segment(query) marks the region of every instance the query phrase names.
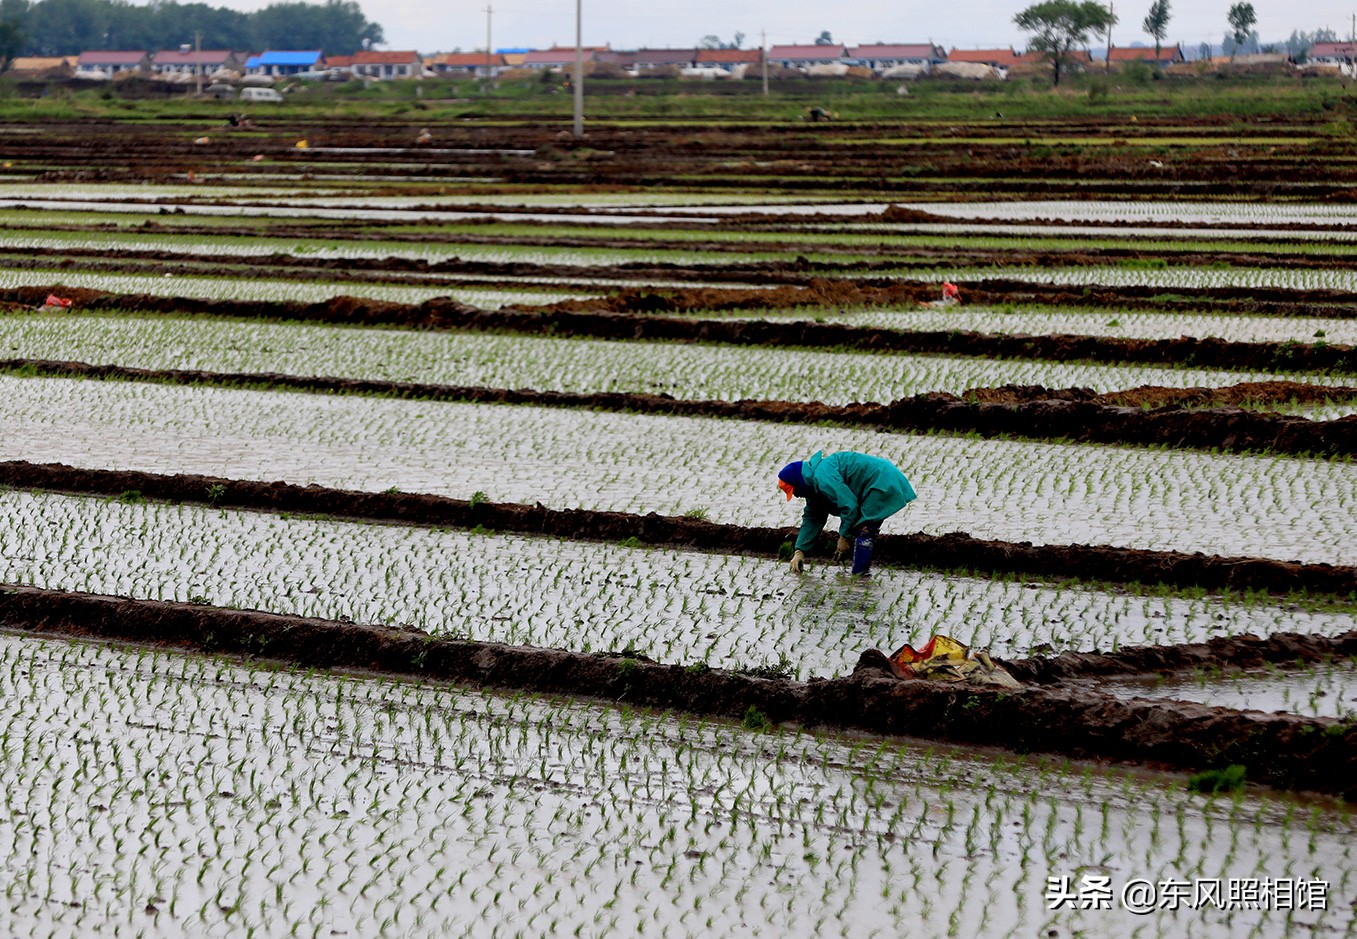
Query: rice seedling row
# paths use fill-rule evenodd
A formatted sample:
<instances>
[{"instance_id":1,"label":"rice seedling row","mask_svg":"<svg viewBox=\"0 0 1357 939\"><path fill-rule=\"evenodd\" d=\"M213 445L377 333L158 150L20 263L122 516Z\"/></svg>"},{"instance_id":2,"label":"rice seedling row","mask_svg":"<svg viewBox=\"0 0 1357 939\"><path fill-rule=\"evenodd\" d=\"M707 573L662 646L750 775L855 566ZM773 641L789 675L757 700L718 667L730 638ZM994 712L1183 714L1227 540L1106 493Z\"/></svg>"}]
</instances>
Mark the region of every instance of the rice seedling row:
<instances>
[{"instance_id":1,"label":"rice seedling row","mask_svg":"<svg viewBox=\"0 0 1357 939\"><path fill-rule=\"evenodd\" d=\"M988 220L1002 222L1056 220L1094 224L1110 222L1162 222L1211 225L1228 224L1262 228L1276 224L1349 227L1357 220L1357 206L1314 202L1294 203L1252 201L1199 201L1031 200L1006 202L898 203L901 207L948 218Z\"/></svg>"},{"instance_id":2,"label":"rice seedling row","mask_svg":"<svg viewBox=\"0 0 1357 939\"><path fill-rule=\"evenodd\" d=\"M276 302L320 302L336 296L356 296L381 301L418 304L435 297L443 297L471 305L492 308L512 304L550 303L599 295L597 291L534 289L528 284L509 290L449 287L445 284L427 287L372 284L349 280L332 282L282 280L251 278L244 274L237 277L210 277L165 273L161 275L117 272L85 273L62 268L17 270L0 268L0 289L34 286L50 286L108 291L113 293L148 294L153 296Z\"/></svg>"},{"instance_id":3,"label":"rice seedling row","mask_svg":"<svg viewBox=\"0 0 1357 939\"><path fill-rule=\"evenodd\" d=\"M1305 417L1315 421L1330 421L1337 420L1357 414L1357 404L1348 403L1344 404L1333 404L1309 407L1299 406L1278 409Z\"/></svg>"},{"instance_id":4,"label":"rice seedling row","mask_svg":"<svg viewBox=\"0 0 1357 939\"><path fill-rule=\"evenodd\" d=\"M952 279L980 279L993 278L1059 285L1103 285L1111 287L1160 287L1167 291L1175 289L1264 288L1303 291L1323 290L1357 292L1357 272L1338 269L1313 270L1290 268L1178 267L1164 264L1152 266L1085 265L1076 268L1003 266L980 268L957 268L947 272Z\"/></svg>"},{"instance_id":5,"label":"rice seedling row","mask_svg":"<svg viewBox=\"0 0 1357 939\"><path fill-rule=\"evenodd\" d=\"M877 433L870 431L692 418L582 412L523 406L475 405L49 379L0 378L0 420L7 428L0 458L172 473L192 473L380 491L390 488L468 498L480 490L492 501L675 515L701 511L713 520L744 525L794 525L799 519L770 484L777 467L820 450L856 449L883 455L904 468L922 497L887 523L887 531L968 532L976 537L1050 544L1089 543L1347 564L1357 561L1350 535L1357 512L1356 469L1350 462Z\"/></svg>"},{"instance_id":6,"label":"rice seedling row","mask_svg":"<svg viewBox=\"0 0 1357 939\"><path fill-rule=\"evenodd\" d=\"M682 399L818 401L833 405L872 401L884 403L936 390L959 395L971 388L1006 384L1093 388L1100 393L1145 385L1172 387L1220 386L1293 377L1318 384L1341 384L1341 376L1288 375L1262 371L1108 365L755 347L615 341L452 332L432 333L303 324L60 313L43 316L18 315L0 318L0 347L9 357L124 365L137 368L285 374L573 392L665 393Z\"/></svg>"},{"instance_id":7,"label":"rice seedling row","mask_svg":"<svg viewBox=\"0 0 1357 939\"><path fill-rule=\"evenodd\" d=\"M102 237L49 233L25 236L0 234L0 249L19 250L39 248L49 251L75 251L166 252L210 259L218 256L266 258L276 253L317 260L401 258L437 262L460 260L472 262L579 266L641 264L698 265L741 264L782 259L785 255L774 251L726 252L675 249L653 246L630 249L543 245L413 244L365 240L351 244L251 236L196 236L131 234L115 233ZM807 257L814 262L869 263L872 257L813 253Z\"/></svg>"},{"instance_id":8,"label":"rice seedling row","mask_svg":"<svg viewBox=\"0 0 1357 939\"><path fill-rule=\"evenodd\" d=\"M989 253L1000 255L1006 252L1128 253L1128 261L1205 252L1215 253L1223 265L1234 255L1341 260L1352 257L1354 246L1335 237L1299 239L1275 232L1272 240L1241 240L1238 232L1215 232L1216 239L1194 237L1190 229L1174 239L1161 233L1094 237L1083 233L1050 229L1044 238L1024 230L985 236L959 225L953 231L901 233L896 225L862 232L701 228L553 225L549 228L505 223L437 226L444 241L432 244L422 232L416 239L392 239L390 228L377 231L329 230L311 238L266 234L273 222L266 214L250 221L262 230L255 236L195 230L183 223L166 232L160 216L148 216L141 229L133 229L124 218L121 231L88 230L106 224L119 224L117 215L53 213L53 222L79 223L79 228L61 232L26 227L33 220L11 211L0 245L13 249L35 247L74 250L113 246L123 249L191 252L205 255L265 253L277 251L326 257L405 257L437 259L528 260L545 257L556 263L742 263L779 258L803 257L815 263L868 263L888 257L907 259L912 250L931 256L938 252Z\"/></svg>"},{"instance_id":9,"label":"rice seedling row","mask_svg":"<svg viewBox=\"0 0 1357 939\"><path fill-rule=\"evenodd\" d=\"M0 209L24 209L40 211L117 213L141 216L153 207L166 214L239 218L246 217L298 220L341 220L359 222L404 222L420 224L458 222L491 218L501 218L522 222L581 224L586 223L625 225L634 223L655 224L671 220L689 224L697 224L705 220L689 216L648 214L624 214L616 211L598 212L536 212L511 205L457 210L437 210L381 208L383 200L373 199L368 204L341 207L272 203L208 203L189 200L172 200L160 202L111 201L107 202L37 198L25 199L6 198L0 189ZM705 219L707 224L720 222L715 216Z\"/></svg>"},{"instance_id":10,"label":"rice seedling row","mask_svg":"<svg viewBox=\"0 0 1357 939\"><path fill-rule=\"evenodd\" d=\"M1009 578L980 578L884 568L870 581L850 582L834 564L812 564L810 575L796 579L775 559L283 516L185 505L9 491L0 495L0 582L63 590L215 605L362 623L415 626L433 635L584 652L635 650L664 662L728 669L783 666L800 679L849 674L864 648L885 650L941 632L1008 658L1044 653L1107 651L1128 645L1200 642L1218 636L1291 632L1333 636L1355 627L1351 606L1138 590L1113 590Z\"/></svg>"},{"instance_id":11,"label":"rice seedling row","mask_svg":"<svg viewBox=\"0 0 1357 939\"><path fill-rule=\"evenodd\" d=\"M1270 228L1253 224L1237 228L1175 227L1169 222L1140 227L1132 224L1103 225L1081 222L1062 225L1046 225L1030 222L1007 224L981 218L971 218L964 222L940 223L918 222L816 224L803 226L803 230L816 233L908 238L912 235L963 238L969 244L971 238L1017 239L1019 245L1042 244L1041 239L1052 239L1053 245L1074 238L1082 245L1109 245L1138 244L1142 238L1172 246L1191 243L1199 239L1205 243L1222 242L1234 250L1264 251L1268 250L1309 251L1347 253L1349 243L1357 240L1357 233L1336 227L1314 228ZM959 205L951 211L965 211ZM946 208L936 205L930 211Z\"/></svg>"},{"instance_id":12,"label":"rice seedling row","mask_svg":"<svg viewBox=\"0 0 1357 939\"><path fill-rule=\"evenodd\" d=\"M1261 316L1230 313L1155 311L1109 308L1098 310L1050 307L968 305L947 307L898 306L894 308L829 310L821 309L684 313L688 316L777 320L804 319L862 327L921 331L944 330L972 331L1000 334L1108 336L1153 339L1173 339L1185 336L1201 338L1213 337L1232 342L1277 342L1357 344L1357 320L1300 316Z\"/></svg>"},{"instance_id":13,"label":"rice seedling row","mask_svg":"<svg viewBox=\"0 0 1357 939\"><path fill-rule=\"evenodd\" d=\"M1251 795L1209 800L1146 778L1026 761L984 761L959 752L774 732L521 696L503 697L442 686L255 670L217 660L5 636L0 642L6 785L0 835L14 859L0 874L11 923L26 933L153 931L167 936L268 933L444 935L513 926L554 934L629 931L684 936L749 928L883 937L908 928L974 933L1115 923L1147 935L1180 935L1187 915L1200 936L1286 928L1296 919L1348 930L1354 824L1346 812ZM1136 878L1293 879L1306 883L1305 910L1158 910L1143 919L1125 909L1053 909L1044 894L1064 876L1077 886L1090 869L1116 886ZM1329 886L1321 905L1308 893L1314 881Z\"/></svg>"}]
</instances>

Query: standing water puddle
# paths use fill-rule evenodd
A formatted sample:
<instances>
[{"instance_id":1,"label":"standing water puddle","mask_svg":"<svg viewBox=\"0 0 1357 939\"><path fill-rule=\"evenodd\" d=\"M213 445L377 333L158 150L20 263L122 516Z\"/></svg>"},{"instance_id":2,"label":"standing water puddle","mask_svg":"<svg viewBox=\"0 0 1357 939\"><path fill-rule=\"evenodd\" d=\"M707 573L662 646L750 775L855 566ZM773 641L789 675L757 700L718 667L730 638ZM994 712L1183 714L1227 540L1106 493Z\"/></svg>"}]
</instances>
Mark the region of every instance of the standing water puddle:
<instances>
[{"instance_id":1,"label":"standing water puddle","mask_svg":"<svg viewBox=\"0 0 1357 939\"><path fill-rule=\"evenodd\" d=\"M1098 690L1123 698L1133 697L1197 702L1213 706L1349 720L1357 719L1357 662L1344 660L1298 668L1280 669L1274 666L1260 670L1215 672L1197 671L1184 675L1119 678L1098 682Z\"/></svg>"}]
</instances>

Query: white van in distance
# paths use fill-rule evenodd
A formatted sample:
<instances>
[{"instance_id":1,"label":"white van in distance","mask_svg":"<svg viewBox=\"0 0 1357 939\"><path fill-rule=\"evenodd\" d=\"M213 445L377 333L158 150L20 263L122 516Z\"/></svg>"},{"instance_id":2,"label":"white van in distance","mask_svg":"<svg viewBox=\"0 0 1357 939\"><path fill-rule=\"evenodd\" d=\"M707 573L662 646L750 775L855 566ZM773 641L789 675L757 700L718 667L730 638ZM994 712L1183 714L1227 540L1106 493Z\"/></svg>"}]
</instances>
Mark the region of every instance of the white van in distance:
<instances>
[{"instance_id":1,"label":"white van in distance","mask_svg":"<svg viewBox=\"0 0 1357 939\"><path fill-rule=\"evenodd\" d=\"M239 95L239 101L256 102L283 102L283 96L276 90L272 88L252 87L241 88Z\"/></svg>"}]
</instances>

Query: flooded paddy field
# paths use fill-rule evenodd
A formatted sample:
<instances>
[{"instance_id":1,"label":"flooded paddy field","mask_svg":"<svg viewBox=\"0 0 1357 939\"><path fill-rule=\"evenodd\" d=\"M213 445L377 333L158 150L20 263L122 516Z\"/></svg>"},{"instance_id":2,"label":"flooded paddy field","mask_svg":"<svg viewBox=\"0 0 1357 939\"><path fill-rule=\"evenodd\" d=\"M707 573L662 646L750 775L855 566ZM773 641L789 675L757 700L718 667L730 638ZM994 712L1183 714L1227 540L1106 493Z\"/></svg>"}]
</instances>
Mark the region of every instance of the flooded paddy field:
<instances>
[{"instance_id":1,"label":"flooded paddy field","mask_svg":"<svg viewBox=\"0 0 1357 939\"><path fill-rule=\"evenodd\" d=\"M430 121L435 147L410 146L421 120L266 117L248 135L207 114L149 124L60 120L0 125L0 460L212 478L183 502L29 483L0 491L0 670L7 710L1 835L16 860L0 876L16 930L58 933L444 935L468 930L695 935L806 931L819 935L1353 935L1351 771L1357 752L1352 656L1357 478L1350 445L1357 408L1357 166L1349 143L1317 116L1279 126L1090 118L949 128L923 123L594 125L580 146L543 121ZM800 578L777 553L800 519L772 485L779 466L824 449L886 456L907 472L920 498L885 524L887 539L973 537L989 556L1128 551L1141 578L1084 579L894 559L856 580L818 553ZM1014 691L945 688L872 669L870 656L938 633L991 652L1023 679ZM221 505L233 482L348 492L328 514ZM467 523L343 515L342 506L407 496L461 499ZM478 524L475 506L577 520L571 536ZM414 655L322 663L375 637ZM1189 562L1232 575L1242 589L1208 589L1180 572ZM440 676L431 663L462 654L479 678ZM230 618L262 625L223 658ZM112 618L68 616L71 604L123 604ZM736 533L722 545L681 534L707 523ZM776 704L838 694L827 713ZM640 704L650 683L670 696L662 711ZM1140 880L1156 891L1150 910L1135 909ZM289 629L327 637L302 650Z\"/></svg>"},{"instance_id":2,"label":"flooded paddy field","mask_svg":"<svg viewBox=\"0 0 1357 939\"><path fill-rule=\"evenodd\" d=\"M907 920L935 931L1009 932L1115 922L1149 935L1175 934L1177 912L1047 908L1051 879L1077 893L1085 876L1106 878L1118 899L1130 881L1200 877L1241 881L1274 870L1304 890L1303 905L1284 918L1342 932L1349 913L1328 903L1351 888L1353 823L1349 815L1260 793L1212 799L1161 790L1161 776L1114 773L1075 763L969 753L951 748L744 727L644 710L418 683L254 668L218 659L8 636L0 638L7 735L0 757L8 781L0 836L17 851L0 879L14 921L55 932L132 927L162 935L223 934L280 928L309 934L389 932L418 936L472 930L509 914L548 933L635 931L685 935L738 930L751 921L830 935L892 935ZM1224 937L1270 925L1273 911L1217 908L1197 914L1195 934ZM1332 884L1321 909L1317 883Z\"/></svg>"}]
</instances>

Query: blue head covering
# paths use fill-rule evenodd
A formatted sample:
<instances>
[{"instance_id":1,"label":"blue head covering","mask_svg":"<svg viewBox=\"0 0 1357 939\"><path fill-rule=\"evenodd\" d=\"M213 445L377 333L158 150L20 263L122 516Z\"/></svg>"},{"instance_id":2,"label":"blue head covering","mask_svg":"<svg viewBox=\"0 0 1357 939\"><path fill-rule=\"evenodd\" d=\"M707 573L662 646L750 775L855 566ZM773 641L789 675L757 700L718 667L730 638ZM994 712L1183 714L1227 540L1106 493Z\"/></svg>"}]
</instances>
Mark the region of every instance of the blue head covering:
<instances>
[{"instance_id":1,"label":"blue head covering","mask_svg":"<svg viewBox=\"0 0 1357 939\"><path fill-rule=\"evenodd\" d=\"M804 461L795 461L784 466L778 475L779 480L788 483L797 497L804 497L806 493L802 469Z\"/></svg>"}]
</instances>

